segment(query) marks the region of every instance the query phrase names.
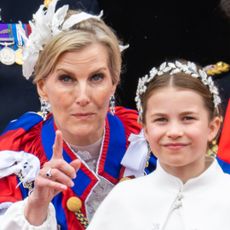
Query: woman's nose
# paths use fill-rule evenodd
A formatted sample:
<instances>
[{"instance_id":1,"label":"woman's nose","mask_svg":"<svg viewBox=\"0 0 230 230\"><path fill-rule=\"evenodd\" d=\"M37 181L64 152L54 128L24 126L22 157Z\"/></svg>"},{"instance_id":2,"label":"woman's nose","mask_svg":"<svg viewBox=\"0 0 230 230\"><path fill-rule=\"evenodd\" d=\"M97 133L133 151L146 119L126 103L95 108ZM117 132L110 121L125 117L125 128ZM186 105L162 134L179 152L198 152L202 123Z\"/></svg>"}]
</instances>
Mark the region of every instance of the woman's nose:
<instances>
[{"instance_id":1,"label":"woman's nose","mask_svg":"<svg viewBox=\"0 0 230 230\"><path fill-rule=\"evenodd\" d=\"M89 102L90 101L89 98L89 91L86 84L79 84L76 90L77 90L76 95L76 103L81 106L86 106Z\"/></svg>"}]
</instances>

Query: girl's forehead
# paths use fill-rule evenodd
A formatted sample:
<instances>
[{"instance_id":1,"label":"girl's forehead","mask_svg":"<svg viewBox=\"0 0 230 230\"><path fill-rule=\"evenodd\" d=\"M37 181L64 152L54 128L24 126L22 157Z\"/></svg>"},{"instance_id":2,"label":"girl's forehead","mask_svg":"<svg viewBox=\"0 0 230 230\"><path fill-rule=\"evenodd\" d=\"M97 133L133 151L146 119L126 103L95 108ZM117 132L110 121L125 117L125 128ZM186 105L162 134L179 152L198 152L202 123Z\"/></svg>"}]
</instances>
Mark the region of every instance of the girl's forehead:
<instances>
[{"instance_id":1,"label":"girl's forehead","mask_svg":"<svg viewBox=\"0 0 230 230\"><path fill-rule=\"evenodd\" d=\"M193 90L187 89L182 89L174 87L163 87L165 88L158 89L152 92L151 96L147 99L147 107L151 107L154 111L155 108L162 108L170 110L174 110L184 108L188 109L189 108L199 108L204 107L204 103L203 99L200 94Z\"/></svg>"},{"instance_id":2,"label":"girl's forehead","mask_svg":"<svg viewBox=\"0 0 230 230\"><path fill-rule=\"evenodd\" d=\"M163 95L166 97L164 98L171 97L174 95L176 96L181 94L190 95L196 95L201 97L201 95L195 90L187 88L180 87L172 85L162 87L153 89L150 93L150 97L152 96L159 95Z\"/></svg>"}]
</instances>

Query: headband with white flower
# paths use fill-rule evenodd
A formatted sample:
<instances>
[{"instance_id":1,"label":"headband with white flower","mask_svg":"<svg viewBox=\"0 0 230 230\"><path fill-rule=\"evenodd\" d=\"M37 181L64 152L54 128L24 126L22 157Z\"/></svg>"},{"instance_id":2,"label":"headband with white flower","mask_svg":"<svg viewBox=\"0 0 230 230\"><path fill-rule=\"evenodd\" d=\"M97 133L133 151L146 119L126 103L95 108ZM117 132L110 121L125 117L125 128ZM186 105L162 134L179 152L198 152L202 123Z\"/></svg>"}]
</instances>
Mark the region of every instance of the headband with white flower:
<instances>
[{"instance_id":1,"label":"headband with white flower","mask_svg":"<svg viewBox=\"0 0 230 230\"><path fill-rule=\"evenodd\" d=\"M72 26L90 18L94 18L100 20L103 14L102 10L99 15L93 15L83 12L72 15L68 19L64 21L68 11L70 5L65 5L55 11L56 5L59 0L53 0L47 7L42 4L39 8L37 12L33 16L33 20L29 22L31 29L31 34L27 39L25 31L21 25L19 31L25 43L23 54L23 67L22 65L23 74L28 80L33 73L35 65L37 61L40 52L45 44L54 36L58 34L63 31L68 31ZM120 46L121 51L127 48L129 46Z\"/></svg>"},{"instance_id":2,"label":"headband with white flower","mask_svg":"<svg viewBox=\"0 0 230 230\"><path fill-rule=\"evenodd\" d=\"M221 102L221 101L217 87L215 86L213 81L211 77L207 75L205 71L201 69L198 69L194 63L189 61L185 64L178 61L174 61L176 62L165 62L160 65L159 69L155 68L155 67L150 70L149 74L139 79L135 100L138 112L139 112L139 118L142 119L143 111L141 96L146 92L148 84L153 80L155 76L159 76L168 73L171 75L181 72L182 72L191 76L195 78L199 78L204 85L208 86L209 90L211 93L213 97L213 102L215 107L218 111L218 106Z\"/></svg>"}]
</instances>

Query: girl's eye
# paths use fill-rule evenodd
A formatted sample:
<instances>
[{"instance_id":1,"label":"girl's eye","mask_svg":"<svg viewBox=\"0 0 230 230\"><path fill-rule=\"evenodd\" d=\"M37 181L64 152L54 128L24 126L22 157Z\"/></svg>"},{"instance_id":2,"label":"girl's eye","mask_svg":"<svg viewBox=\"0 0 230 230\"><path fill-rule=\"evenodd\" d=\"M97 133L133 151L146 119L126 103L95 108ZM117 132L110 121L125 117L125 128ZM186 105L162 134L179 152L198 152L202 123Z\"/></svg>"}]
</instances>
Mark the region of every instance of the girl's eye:
<instances>
[{"instance_id":1,"label":"girl's eye","mask_svg":"<svg viewBox=\"0 0 230 230\"><path fill-rule=\"evenodd\" d=\"M186 116L182 118L184 119L182 120L188 121L196 119L192 116Z\"/></svg>"},{"instance_id":2,"label":"girl's eye","mask_svg":"<svg viewBox=\"0 0 230 230\"><path fill-rule=\"evenodd\" d=\"M163 117L158 118L154 119L154 122L161 123L163 123L167 121L167 119Z\"/></svg>"},{"instance_id":3,"label":"girl's eye","mask_svg":"<svg viewBox=\"0 0 230 230\"><path fill-rule=\"evenodd\" d=\"M93 74L95 75L91 76L90 80L94 82L98 82L102 80L103 80L104 76L102 73L97 73L99 74Z\"/></svg>"},{"instance_id":4,"label":"girl's eye","mask_svg":"<svg viewBox=\"0 0 230 230\"><path fill-rule=\"evenodd\" d=\"M60 77L59 75L59 80L66 83L72 82L75 80L73 78L68 75L61 75Z\"/></svg>"}]
</instances>

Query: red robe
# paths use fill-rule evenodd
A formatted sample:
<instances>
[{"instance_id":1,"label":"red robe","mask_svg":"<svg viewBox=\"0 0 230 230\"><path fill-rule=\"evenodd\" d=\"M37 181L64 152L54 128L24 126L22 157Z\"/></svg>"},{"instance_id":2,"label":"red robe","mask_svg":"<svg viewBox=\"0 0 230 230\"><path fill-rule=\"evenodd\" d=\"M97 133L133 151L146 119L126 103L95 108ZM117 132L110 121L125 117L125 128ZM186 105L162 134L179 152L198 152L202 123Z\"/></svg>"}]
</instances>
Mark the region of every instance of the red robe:
<instances>
[{"instance_id":1,"label":"red robe","mask_svg":"<svg viewBox=\"0 0 230 230\"><path fill-rule=\"evenodd\" d=\"M55 134L55 126L52 114L49 116L46 121L43 121L39 115L35 113L26 113L23 116L16 120L11 122L3 133L0 138L0 150L8 150L23 151L31 153L38 157L42 165L52 157L52 146L54 142ZM130 133L138 134L140 130L140 126L137 122L137 112L133 110L122 108L124 107L116 107L116 115L112 116L109 112L106 119L105 132L105 136L102 145L103 145L99 160L98 174L114 184L118 183L123 174L124 169L120 163L129 144L128 139ZM69 197L76 196L81 199L83 205L81 210L85 215L85 209L84 202L99 179L93 174L83 162L74 182L75 186L67 189L67 191L58 194L52 201L55 207L57 220L62 229L76 230L77 229L84 229L84 228L75 216L75 214L67 209L66 204ZM26 189L21 186L16 190L18 179L15 175L11 175L0 180L0 202L15 202L25 198L28 195ZM63 148L63 157L68 163L77 158L65 142Z\"/></svg>"}]
</instances>

